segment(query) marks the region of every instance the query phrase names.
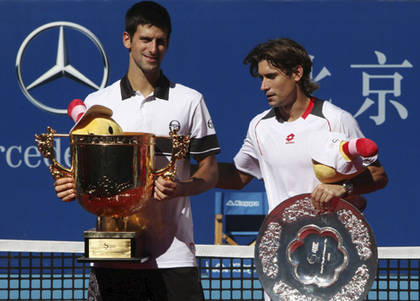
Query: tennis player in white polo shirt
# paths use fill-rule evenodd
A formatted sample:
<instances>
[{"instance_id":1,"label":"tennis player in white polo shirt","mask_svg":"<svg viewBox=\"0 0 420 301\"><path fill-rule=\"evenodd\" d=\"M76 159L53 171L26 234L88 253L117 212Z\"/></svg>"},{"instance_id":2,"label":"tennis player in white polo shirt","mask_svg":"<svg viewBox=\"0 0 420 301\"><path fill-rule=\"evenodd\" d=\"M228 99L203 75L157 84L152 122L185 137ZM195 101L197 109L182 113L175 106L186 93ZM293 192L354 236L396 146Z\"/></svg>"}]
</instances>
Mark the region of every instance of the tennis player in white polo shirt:
<instances>
[{"instance_id":1,"label":"tennis player in white polo shirt","mask_svg":"<svg viewBox=\"0 0 420 301\"><path fill-rule=\"evenodd\" d=\"M154 196L166 210L164 236L147 241L147 247L152 258L144 263L119 263L97 264L92 268L88 293L88 300L189 301L203 301L204 297L196 264L191 207L188 196L203 192L213 187L217 181L218 171L215 156L220 150L212 122L202 95L198 92L180 84L169 81L160 69L161 63L168 48L171 29L170 17L166 9L154 2L144 1L136 4L129 9L126 15L126 27L123 36L123 44L128 49L129 59L128 73L120 80L106 88L91 94L84 100L87 107L98 104L108 107L113 111L112 117L125 132L146 132L161 136L168 136L169 130L178 129L179 134L191 136L189 155L198 161L198 169L190 176L190 161L182 159L177 161L177 180L173 182L158 178L155 182ZM156 144L155 169L167 166L171 151L171 142L167 139L158 138ZM74 182L72 178L64 178L56 181L55 185L57 196L65 202L75 198Z\"/></svg>"},{"instance_id":2,"label":"tennis player in white polo shirt","mask_svg":"<svg viewBox=\"0 0 420 301\"><path fill-rule=\"evenodd\" d=\"M227 189L241 189L255 177L264 181L270 211L282 202L293 196L305 193L312 193L312 201L315 207L320 209L325 206L335 197L347 197L359 194L372 192L385 186L388 180L385 171L378 161L365 171L348 182L332 184L321 184L315 175L307 141L312 132L335 132L342 133L350 139L364 137L355 119L347 112L328 102L316 98L311 95L319 86L310 80L312 63L305 49L293 40L283 38L269 41L258 45L245 57L244 64L250 64L251 75L261 79L261 90L265 95L271 108L255 116L251 121L243 144L232 163L219 163L219 179L216 187ZM362 209L365 204L354 204ZM264 300L271 300L265 293Z\"/></svg>"},{"instance_id":3,"label":"tennis player in white polo shirt","mask_svg":"<svg viewBox=\"0 0 420 301\"><path fill-rule=\"evenodd\" d=\"M219 163L219 179L217 187L228 189L240 189L250 182L253 177L264 180L269 203L269 210L273 209L284 200L299 194L312 193L312 200L315 207L320 208L326 205L335 197L344 197L372 192L384 187L388 181L386 173L379 162L369 166L366 171L349 181L333 184L322 184L315 176L309 149L305 141L310 133L324 131L342 133L349 139L364 137L357 122L349 113L329 102L318 99L311 95L319 86L310 80L310 75L312 64L310 57L302 46L290 39L279 38L257 45L245 58L244 63L250 65L251 75L261 79L261 90L265 95L271 108L255 116L250 123L246 137L240 150L234 158L233 163Z\"/></svg>"}]
</instances>

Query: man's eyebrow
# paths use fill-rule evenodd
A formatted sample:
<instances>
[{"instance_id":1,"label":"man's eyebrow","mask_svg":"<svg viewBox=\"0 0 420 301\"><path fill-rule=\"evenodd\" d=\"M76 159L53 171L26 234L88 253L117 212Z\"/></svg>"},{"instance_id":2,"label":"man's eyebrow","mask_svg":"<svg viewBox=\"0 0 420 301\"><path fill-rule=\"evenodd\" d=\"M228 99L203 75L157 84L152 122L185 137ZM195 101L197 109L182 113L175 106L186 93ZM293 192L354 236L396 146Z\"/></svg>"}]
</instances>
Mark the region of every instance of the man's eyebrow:
<instances>
[{"instance_id":1,"label":"man's eyebrow","mask_svg":"<svg viewBox=\"0 0 420 301\"><path fill-rule=\"evenodd\" d=\"M268 71L270 72L262 73L258 73L258 77L269 76L274 76L278 74L278 72L276 71Z\"/></svg>"}]
</instances>

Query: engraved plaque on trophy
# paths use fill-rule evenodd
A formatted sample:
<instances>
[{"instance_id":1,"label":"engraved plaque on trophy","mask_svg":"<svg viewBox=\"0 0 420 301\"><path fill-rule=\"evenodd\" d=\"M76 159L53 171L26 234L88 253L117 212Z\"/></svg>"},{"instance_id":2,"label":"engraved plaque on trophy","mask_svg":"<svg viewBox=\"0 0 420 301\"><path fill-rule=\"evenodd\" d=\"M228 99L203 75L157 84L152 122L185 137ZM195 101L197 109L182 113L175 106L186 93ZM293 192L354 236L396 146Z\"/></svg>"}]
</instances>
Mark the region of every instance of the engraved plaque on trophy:
<instances>
[{"instance_id":1,"label":"engraved plaque on trophy","mask_svg":"<svg viewBox=\"0 0 420 301\"><path fill-rule=\"evenodd\" d=\"M72 176L75 182L78 202L87 211L97 216L96 228L84 231L85 249L84 256L78 260L93 261L144 261L148 256L142 246L142 235L154 227L153 214L155 200L152 198L154 177L161 175L172 180L175 178L177 160L185 157L189 146L189 137L180 135L173 131L169 132L172 143L172 158L166 167L158 170L154 170L154 153L155 135L147 133L124 133L120 135L98 135L72 134L68 135L56 134L55 130L48 127L48 133L36 135L36 141L41 155L50 160L50 172L55 180L64 176ZM72 158L72 165L70 169L61 166L56 160L52 142L56 136L69 136Z\"/></svg>"},{"instance_id":2,"label":"engraved plaque on trophy","mask_svg":"<svg viewBox=\"0 0 420 301\"><path fill-rule=\"evenodd\" d=\"M355 207L343 200L337 198L333 200L329 209L321 212L313 207L310 194L303 194L291 198L278 205L265 219L258 236L255 249L255 260L257 273L264 289L273 300L291 301L296 300L323 301L349 301L364 300L372 285L376 275L378 260L376 241L370 228L364 217Z\"/></svg>"}]
</instances>

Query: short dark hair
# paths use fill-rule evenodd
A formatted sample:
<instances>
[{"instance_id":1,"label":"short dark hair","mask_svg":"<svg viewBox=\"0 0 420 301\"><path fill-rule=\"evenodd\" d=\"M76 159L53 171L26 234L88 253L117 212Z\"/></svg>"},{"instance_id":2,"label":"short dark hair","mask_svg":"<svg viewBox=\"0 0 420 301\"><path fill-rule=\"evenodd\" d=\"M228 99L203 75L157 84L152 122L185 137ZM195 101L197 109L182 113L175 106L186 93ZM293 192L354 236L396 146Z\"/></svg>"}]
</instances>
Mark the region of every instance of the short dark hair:
<instances>
[{"instance_id":1,"label":"short dark hair","mask_svg":"<svg viewBox=\"0 0 420 301\"><path fill-rule=\"evenodd\" d=\"M244 64L250 64L250 72L252 76L257 77L258 75L258 62L265 60L273 66L278 68L283 71L286 75L291 76L296 70L297 66L302 66L303 70L303 75L299 83L303 93L307 96L311 96L312 92L319 88L319 85L314 82L310 79L310 74L312 66L312 62L306 50L299 44L293 40L286 38L277 38L258 45L250 52L244 60Z\"/></svg>"},{"instance_id":2,"label":"short dark hair","mask_svg":"<svg viewBox=\"0 0 420 301\"><path fill-rule=\"evenodd\" d=\"M127 12L125 18L125 30L132 38L135 33L137 29L138 25L153 25L165 31L169 41L170 35L172 30L170 17L168 11L164 7L157 3L152 1L142 1L133 5Z\"/></svg>"}]
</instances>

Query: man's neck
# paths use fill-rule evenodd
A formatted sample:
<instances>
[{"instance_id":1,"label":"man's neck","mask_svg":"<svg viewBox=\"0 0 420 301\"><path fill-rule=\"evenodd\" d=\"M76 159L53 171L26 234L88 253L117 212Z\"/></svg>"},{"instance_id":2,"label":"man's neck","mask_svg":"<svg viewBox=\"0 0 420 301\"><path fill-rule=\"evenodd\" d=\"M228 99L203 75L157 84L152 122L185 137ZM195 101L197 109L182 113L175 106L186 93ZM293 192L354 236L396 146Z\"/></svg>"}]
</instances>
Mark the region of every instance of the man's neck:
<instances>
[{"instance_id":1,"label":"man's neck","mask_svg":"<svg viewBox=\"0 0 420 301\"><path fill-rule=\"evenodd\" d=\"M279 107L278 110L280 115L282 119L286 121L291 122L296 120L302 116L306 110L309 104L310 100L310 98L300 92L298 92L296 100L288 106L286 107Z\"/></svg>"},{"instance_id":2,"label":"man's neck","mask_svg":"<svg viewBox=\"0 0 420 301\"><path fill-rule=\"evenodd\" d=\"M145 97L146 97L151 94L154 90L158 82L160 75L160 70L156 72L151 72L147 74L145 73L141 70L137 68L133 70L132 68L129 68L127 76L130 83L134 91L138 91Z\"/></svg>"}]
</instances>

